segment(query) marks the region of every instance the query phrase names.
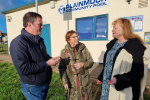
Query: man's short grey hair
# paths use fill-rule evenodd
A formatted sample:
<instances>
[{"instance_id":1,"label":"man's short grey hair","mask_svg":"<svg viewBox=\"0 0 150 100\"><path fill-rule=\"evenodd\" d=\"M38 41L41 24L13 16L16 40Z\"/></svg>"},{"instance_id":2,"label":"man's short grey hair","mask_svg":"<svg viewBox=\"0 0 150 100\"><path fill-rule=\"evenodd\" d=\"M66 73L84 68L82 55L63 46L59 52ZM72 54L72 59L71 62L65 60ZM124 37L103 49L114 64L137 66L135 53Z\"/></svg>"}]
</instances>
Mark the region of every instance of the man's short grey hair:
<instances>
[{"instance_id":1,"label":"man's short grey hair","mask_svg":"<svg viewBox=\"0 0 150 100\"><path fill-rule=\"evenodd\" d=\"M40 14L33 12L29 12L25 14L23 18L23 24L24 28L26 28L28 24L28 22L31 22L33 24L36 20L37 16L38 17L42 19L42 16Z\"/></svg>"}]
</instances>

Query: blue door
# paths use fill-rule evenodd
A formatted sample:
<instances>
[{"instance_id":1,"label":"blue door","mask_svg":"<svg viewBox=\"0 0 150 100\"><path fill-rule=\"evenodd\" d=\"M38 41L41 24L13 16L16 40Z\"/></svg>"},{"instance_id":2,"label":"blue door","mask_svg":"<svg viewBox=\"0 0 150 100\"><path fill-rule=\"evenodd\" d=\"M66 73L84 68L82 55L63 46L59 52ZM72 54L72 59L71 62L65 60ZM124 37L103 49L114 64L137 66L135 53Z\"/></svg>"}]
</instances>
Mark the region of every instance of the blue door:
<instances>
[{"instance_id":1,"label":"blue door","mask_svg":"<svg viewBox=\"0 0 150 100\"><path fill-rule=\"evenodd\" d=\"M45 45L47 50L47 52L51 57L51 39L50 28L50 24L45 24L44 26L43 24L42 35L41 36L44 40Z\"/></svg>"}]
</instances>

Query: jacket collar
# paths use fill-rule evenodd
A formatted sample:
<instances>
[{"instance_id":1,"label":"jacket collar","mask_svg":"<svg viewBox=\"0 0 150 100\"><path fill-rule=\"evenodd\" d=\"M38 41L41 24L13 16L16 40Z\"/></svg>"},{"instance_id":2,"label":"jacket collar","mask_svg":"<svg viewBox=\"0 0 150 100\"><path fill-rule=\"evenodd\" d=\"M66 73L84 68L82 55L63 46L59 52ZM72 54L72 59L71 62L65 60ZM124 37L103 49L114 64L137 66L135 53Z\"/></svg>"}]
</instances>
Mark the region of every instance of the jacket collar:
<instances>
[{"instance_id":1,"label":"jacket collar","mask_svg":"<svg viewBox=\"0 0 150 100\"><path fill-rule=\"evenodd\" d=\"M133 39L129 39L123 47L125 49L128 51L131 49L137 49L135 50L139 49L146 50L146 48L138 39L134 38ZM110 41L107 45L107 49L111 49L118 39L114 39Z\"/></svg>"},{"instance_id":2,"label":"jacket collar","mask_svg":"<svg viewBox=\"0 0 150 100\"><path fill-rule=\"evenodd\" d=\"M79 51L85 48L85 45L83 43L79 42L75 47L78 52L79 49ZM71 46L68 42L67 45L64 47L69 50L74 50L74 47L71 47Z\"/></svg>"},{"instance_id":3,"label":"jacket collar","mask_svg":"<svg viewBox=\"0 0 150 100\"><path fill-rule=\"evenodd\" d=\"M37 39L40 40L44 40L42 37L33 35L29 33L23 28L22 27L21 33L22 35L27 37L32 41L36 43L37 43ZM40 39L37 38L41 37L40 38Z\"/></svg>"},{"instance_id":4,"label":"jacket collar","mask_svg":"<svg viewBox=\"0 0 150 100\"><path fill-rule=\"evenodd\" d=\"M144 53L144 52L146 49L146 47L140 42L141 41L135 38L132 39L129 39L126 43L122 48L123 48L127 51L133 56L134 60L138 62L140 57L143 57ZM113 46L117 40L118 39L114 39L108 43L107 46L107 50L109 51Z\"/></svg>"},{"instance_id":5,"label":"jacket collar","mask_svg":"<svg viewBox=\"0 0 150 100\"><path fill-rule=\"evenodd\" d=\"M110 41L106 46L109 51L113 46L117 40L118 39L114 39Z\"/></svg>"}]
</instances>

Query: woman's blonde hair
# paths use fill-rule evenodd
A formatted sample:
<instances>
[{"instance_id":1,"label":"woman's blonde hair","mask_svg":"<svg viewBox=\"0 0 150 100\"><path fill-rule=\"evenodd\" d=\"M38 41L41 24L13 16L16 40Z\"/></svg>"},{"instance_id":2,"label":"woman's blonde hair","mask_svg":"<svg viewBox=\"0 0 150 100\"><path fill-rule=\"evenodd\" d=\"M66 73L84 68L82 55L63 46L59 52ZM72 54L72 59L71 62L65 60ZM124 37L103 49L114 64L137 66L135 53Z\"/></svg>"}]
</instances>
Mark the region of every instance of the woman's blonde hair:
<instances>
[{"instance_id":1,"label":"woman's blonde hair","mask_svg":"<svg viewBox=\"0 0 150 100\"><path fill-rule=\"evenodd\" d=\"M125 39L129 39L136 38L140 40L143 45L144 45L144 41L142 40L140 36L134 33L132 25L129 19L120 18L116 20L112 23L113 27L116 23L120 23L122 27L123 31L123 36Z\"/></svg>"}]
</instances>

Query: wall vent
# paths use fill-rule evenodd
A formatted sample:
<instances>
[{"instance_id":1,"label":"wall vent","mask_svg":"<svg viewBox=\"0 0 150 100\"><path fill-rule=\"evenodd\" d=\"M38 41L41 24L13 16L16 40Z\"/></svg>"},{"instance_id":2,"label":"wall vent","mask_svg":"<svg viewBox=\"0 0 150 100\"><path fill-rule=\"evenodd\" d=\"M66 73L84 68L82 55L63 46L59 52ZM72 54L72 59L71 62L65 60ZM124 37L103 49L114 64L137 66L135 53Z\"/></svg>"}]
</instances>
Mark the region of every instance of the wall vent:
<instances>
[{"instance_id":1,"label":"wall vent","mask_svg":"<svg viewBox=\"0 0 150 100\"><path fill-rule=\"evenodd\" d=\"M148 0L139 0L138 7L139 8L143 8L148 7Z\"/></svg>"}]
</instances>

